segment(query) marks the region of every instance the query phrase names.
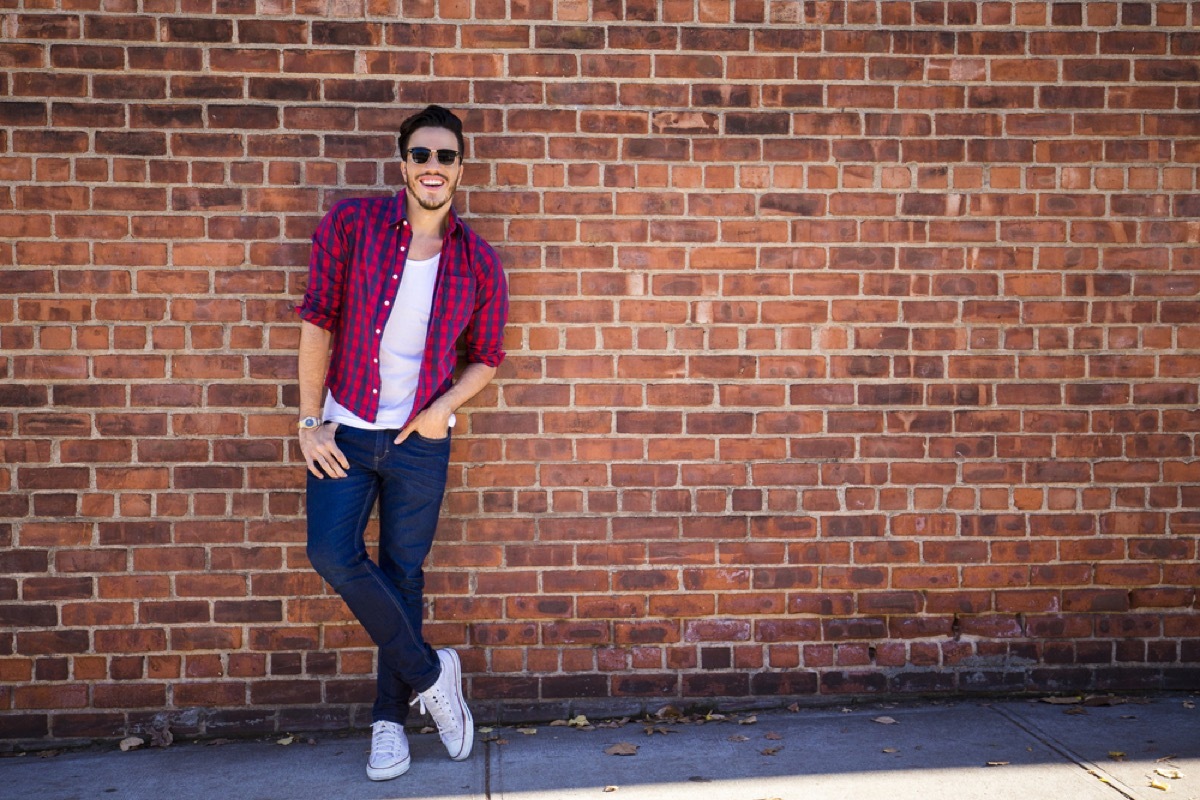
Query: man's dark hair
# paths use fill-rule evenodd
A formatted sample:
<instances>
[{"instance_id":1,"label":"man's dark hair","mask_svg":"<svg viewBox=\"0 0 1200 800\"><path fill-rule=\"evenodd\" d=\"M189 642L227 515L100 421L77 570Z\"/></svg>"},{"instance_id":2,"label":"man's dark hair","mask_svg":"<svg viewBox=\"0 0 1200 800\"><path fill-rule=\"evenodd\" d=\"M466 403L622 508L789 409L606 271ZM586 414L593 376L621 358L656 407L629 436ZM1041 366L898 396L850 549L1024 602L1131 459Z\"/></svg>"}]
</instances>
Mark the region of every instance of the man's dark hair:
<instances>
[{"instance_id":1,"label":"man's dark hair","mask_svg":"<svg viewBox=\"0 0 1200 800\"><path fill-rule=\"evenodd\" d=\"M456 137L460 154L464 152L464 141L462 123L458 117L446 108L436 105L429 105L425 109L410 116L402 122L399 131L399 146L401 155L406 157L408 141L413 132L421 128L430 127L444 128L454 133Z\"/></svg>"}]
</instances>

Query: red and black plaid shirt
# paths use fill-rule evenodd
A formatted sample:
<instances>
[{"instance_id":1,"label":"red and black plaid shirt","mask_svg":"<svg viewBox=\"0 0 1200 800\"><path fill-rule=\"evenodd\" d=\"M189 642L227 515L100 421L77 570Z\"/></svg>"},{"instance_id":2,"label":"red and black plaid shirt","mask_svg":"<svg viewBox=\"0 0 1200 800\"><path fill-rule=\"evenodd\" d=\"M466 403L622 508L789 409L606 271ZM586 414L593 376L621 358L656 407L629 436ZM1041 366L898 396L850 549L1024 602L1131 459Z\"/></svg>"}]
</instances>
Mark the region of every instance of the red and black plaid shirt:
<instances>
[{"instance_id":1,"label":"red and black plaid shirt","mask_svg":"<svg viewBox=\"0 0 1200 800\"><path fill-rule=\"evenodd\" d=\"M398 290L413 231L405 217L405 193L390 197L354 199L338 202L323 219L313 235L307 291L297 311L304 320L332 332L332 353L325 384L338 402L360 418L373 423L378 413L381 384L379 357L382 334ZM508 313L507 285L499 257L486 241L469 229L451 208L441 253L422 367L410 420L451 387L457 359L456 342L465 331L466 358L495 367L503 361L502 336Z\"/></svg>"}]
</instances>

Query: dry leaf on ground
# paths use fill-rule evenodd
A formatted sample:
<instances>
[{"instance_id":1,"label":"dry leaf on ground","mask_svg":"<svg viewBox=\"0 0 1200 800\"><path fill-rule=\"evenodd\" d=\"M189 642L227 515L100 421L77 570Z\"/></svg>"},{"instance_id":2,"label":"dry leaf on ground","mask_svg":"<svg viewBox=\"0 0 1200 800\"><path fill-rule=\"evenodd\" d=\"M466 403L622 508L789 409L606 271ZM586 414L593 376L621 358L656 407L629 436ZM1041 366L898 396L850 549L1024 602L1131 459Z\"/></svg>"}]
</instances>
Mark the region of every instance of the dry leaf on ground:
<instances>
[{"instance_id":1,"label":"dry leaf on ground","mask_svg":"<svg viewBox=\"0 0 1200 800\"><path fill-rule=\"evenodd\" d=\"M1083 698L1083 705L1088 706L1112 706L1125 704L1129 701L1126 698L1109 695L1093 695Z\"/></svg>"},{"instance_id":2,"label":"dry leaf on ground","mask_svg":"<svg viewBox=\"0 0 1200 800\"><path fill-rule=\"evenodd\" d=\"M1149 778L1149 787L1157 789L1163 791L1169 791L1170 788L1169 785L1155 778Z\"/></svg>"},{"instance_id":3,"label":"dry leaf on ground","mask_svg":"<svg viewBox=\"0 0 1200 800\"><path fill-rule=\"evenodd\" d=\"M890 724L897 724L897 720L889 716L882 716L871 719L872 721L880 724L892 725Z\"/></svg>"},{"instance_id":4,"label":"dry leaf on ground","mask_svg":"<svg viewBox=\"0 0 1200 800\"><path fill-rule=\"evenodd\" d=\"M1127 754L1123 751L1118 751L1114 750L1108 752L1108 756L1111 760L1118 761L1124 761Z\"/></svg>"},{"instance_id":5,"label":"dry leaf on ground","mask_svg":"<svg viewBox=\"0 0 1200 800\"><path fill-rule=\"evenodd\" d=\"M620 756L632 756L637 754L638 749L638 745L627 742L620 742L605 748L604 752L609 755Z\"/></svg>"},{"instance_id":6,"label":"dry leaf on ground","mask_svg":"<svg viewBox=\"0 0 1200 800\"><path fill-rule=\"evenodd\" d=\"M1154 770L1155 774L1169 779L1176 780L1181 779L1185 776L1178 769L1168 768L1161 768L1161 767Z\"/></svg>"},{"instance_id":7,"label":"dry leaf on ground","mask_svg":"<svg viewBox=\"0 0 1200 800\"><path fill-rule=\"evenodd\" d=\"M751 725L757 723L757 719L756 715L751 715L751 716L738 720L739 724L746 725Z\"/></svg>"},{"instance_id":8,"label":"dry leaf on ground","mask_svg":"<svg viewBox=\"0 0 1200 800\"><path fill-rule=\"evenodd\" d=\"M614 785L610 785L604 787L602 791L606 793L616 792L620 788Z\"/></svg>"},{"instance_id":9,"label":"dry leaf on ground","mask_svg":"<svg viewBox=\"0 0 1200 800\"><path fill-rule=\"evenodd\" d=\"M787 706L787 710L794 713L798 712L800 708L798 702L796 703L792 703L791 705Z\"/></svg>"},{"instance_id":10,"label":"dry leaf on ground","mask_svg":"<svg viewBox=\"0 0 1200 800\"><path fill-rule=\"evenodd\" d=\"M139 737L131 736L120 741L119 746L122 752L127 752L138 748L145 744L145 741Z\"/></svg>"},{"instance_id":11,"label":"dry leaf on ground","mask_svg":"<svg viewBox=\"0 0 1200 800\"><path fill-rule=\"evenodd\" d=\"M295 738L294 736L290 734L276 741L278 745L286 746L290 745L294 742Z\"/></svg>"},{"instance_id":12,"label":"dry leaf on ground","mask_svg":"<svg viewBox=\"0 0 1200 800\"><path fill-rule=\"evenodd\" d=\"M571 723L567 720L561 719L551 721L549 724L552 727L562 727L567 726Z\"/></svg>"},{"instance_id":13,"label":"dry leaf on ground","mask_svg":"<svg viewBox=\"0 0 1200 800\"><path fill-rule=\"evenodd\" d=\"M1071 696L1069 697L1046 697L1040 698L1041 702L1057 705L1068 705L1081 703L1084 699L1080 696Z\"/></svg>"},{"instance_id":14,"label":"dry leaf on ground","mask_svg":"<svg viewBox=\"0 0 1200 800\"><path fill-rule=\"evenodd\" d=\"M890 754L898 752L898 748L892 747L886 747L888 748L883 748L882 752Z\"/></svg>"},{"instance_id":15,"label":"dry leaf on ground","mask_svg":"<svg viewBox=\"0 0 1200 800\"><path fill-rule=\"evenodd\" d=\"M492 733L494 729L489 726L482 726L477 728L478 732L483 734Z\"/></svg>"},{"instance_id":16,"label":"dry leaf on ground","mask_svg":"<svg viewBox=\"0 0 1200 800\"><path fill-rule=\"evenodd\" d=\"M989 761L985 763L987 767L994 767L1005 766L1010 765L1011 762L1007 761Z\"/></svg>"},{"instance_id":17,"label":"dry leaf on ground","mask_svg":"<svg viewBox=\"0 0 1200 800\"><path fill-rule=\"evenodd\" d=\"M538 732L536 728L532 728L526 727L524 728L518 728L517 731L522 734L527 735L534 735Z\"/></svg>"},{"instance_id":18,"label":"dry leaf on ground","mask_svg":"<svg viewBox=\"0 0 1200 800\"><path fill-rule=\"evenodd\" d=\"M783 749L783 746L767 747L761 751L762 755L767 756L773 756L781 750Z\"/></svg>"},{"instance_id":19,"label":"dry leaf on ground","mask_svg":"<svg viewBox=\"0 0 1200 800\"><path fill-rule=\"evenodd\" d=\"M436 727L430 726L425 726L420 729L419 734L428 734L436 732Z\"/></svg>"},{"instance_id":20,"label":"dry leaf on ground","mask_svg":"<svg viewBox=\"0 0 1200 800\"><path fill-rule=\"evenodd\" d=\"M727 740L733 742L742 742L749 741L749 737L738 734L728 736Z\"/></svg>"},{"instance_id":21,"label":"dry leaf on ground","mask_svg":"<svg viewBox=\"0 0 1200 800\"><path fill-rule=\"evenodd\" d=\"M766 739L771 740L782 740L783 736L775 732L768 732L765 736Z\"/></svg>"},{"instance_id":22,"label":"dry leaf on ground","mask_svg":"<svg viewBox=\"0 0 1200 800\"><path fill-rule=\"evenodd\" d=\"M1196 706L1194 702L1189 700L1185 700L1182 704L1185 709L1195 709Z\"/></svg>"},{"instance_id":23,"label":"dry leaf on ground","mask_svg":"<svg viewBox=\"0 0 1200 800\"><path fill-rule=\"evenodd\" d=\"M672 705L666 705L655 712L655 716L661 719L670 718L678 718L684 716L682 712L676 707Z\"/></svg>"}]
</instances>

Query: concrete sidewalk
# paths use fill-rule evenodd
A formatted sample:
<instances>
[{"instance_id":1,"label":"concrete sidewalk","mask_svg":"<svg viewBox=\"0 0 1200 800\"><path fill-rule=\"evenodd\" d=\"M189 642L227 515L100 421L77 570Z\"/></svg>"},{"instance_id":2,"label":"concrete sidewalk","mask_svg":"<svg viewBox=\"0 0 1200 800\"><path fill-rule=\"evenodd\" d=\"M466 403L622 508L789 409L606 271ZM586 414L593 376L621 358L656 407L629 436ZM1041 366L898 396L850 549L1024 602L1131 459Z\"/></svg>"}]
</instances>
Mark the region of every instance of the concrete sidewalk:
<instances>
[{"instance_id":1,"label":"concrete sidewalk","mask_svg":"<svg viewBox=\"0 0 1200 800\"><path fill-rule=\"evenodd\" d=\"M600 800L855 800L860 797L893 800L1041 800L1118 800L1122 798L1200 800L1200 699L1187 695L1164 695L1108 706L1058 705L1022 700L964 700L731 713L727 719L702 723L656 721L650 735L641 721L589 730L544 725L480 730L472 757L462 764L449 761L435 734L410 735L414 763L409 773L392 781L372 784L363 774L370 741L366 735L318 735L316 744L250 741L215 744L184 742L165 748L121 753L117 748L71 751L49 758L27 755L0 759L0 797L27 800L381 800L394 798L540 800L593 798ZM604 750L621 742L638 745L635 756L608 755ZM1152 778L1168 789L1152 788Z\"/></svg>"}]
</instances>

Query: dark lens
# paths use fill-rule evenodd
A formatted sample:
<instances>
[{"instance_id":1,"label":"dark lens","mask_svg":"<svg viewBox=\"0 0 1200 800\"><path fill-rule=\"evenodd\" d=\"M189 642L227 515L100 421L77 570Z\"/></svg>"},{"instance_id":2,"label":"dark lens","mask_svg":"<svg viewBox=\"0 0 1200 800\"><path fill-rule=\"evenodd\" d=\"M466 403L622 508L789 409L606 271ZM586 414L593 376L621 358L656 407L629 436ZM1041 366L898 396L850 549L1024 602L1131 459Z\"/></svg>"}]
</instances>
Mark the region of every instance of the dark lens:
<instances>
[{"instance_id":1,"label":"dark lens","mask_svg":"<svg viewBox=\"0 0 1200 800\"><path fill-rule=\"evenodd\" d=\"M432 153L432 152L429 148L419 147L409 148L409 154L415 164L425 164L429 159Z\"/></svg>"},{"instance_id":2,"label":"dark lens","mask_svg":"<svg viewBox=\"0 0 1200 800\"><path fill-rule=\"evenodd\" d=\"M450 149L439 149L437 152L437 157L440 164L448 166L454 164L458 156L458 151Z\"/></svg>"}]
</instances>

